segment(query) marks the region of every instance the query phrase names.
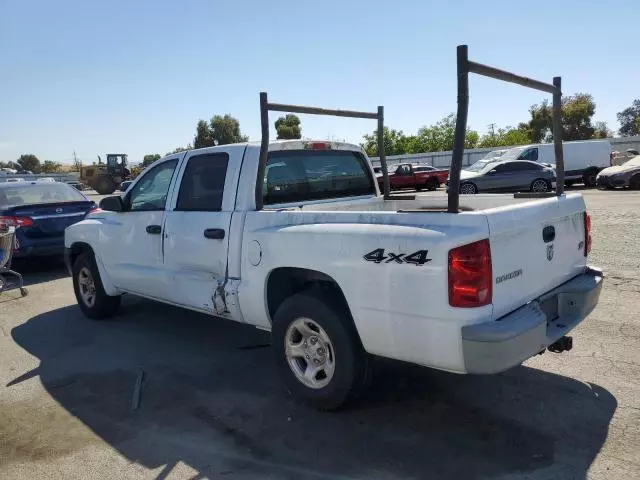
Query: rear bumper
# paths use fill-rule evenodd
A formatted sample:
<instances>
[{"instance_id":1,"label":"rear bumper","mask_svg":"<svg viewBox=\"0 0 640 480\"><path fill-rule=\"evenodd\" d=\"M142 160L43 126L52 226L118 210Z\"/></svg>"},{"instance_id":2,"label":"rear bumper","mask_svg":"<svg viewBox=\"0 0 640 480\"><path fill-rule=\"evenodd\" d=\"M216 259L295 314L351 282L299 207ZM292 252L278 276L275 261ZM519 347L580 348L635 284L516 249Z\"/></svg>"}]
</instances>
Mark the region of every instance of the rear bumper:
<instances>
[{"instance_id":1,"label":"rear bumper","mask_svg":"<svg viewBox=\"0 0 640 480\"><path fill-rule=\"evenodd\" d=\"M495 321L462 327L462 343L465 369L466 373L483 374L498 373L520 364L525 360L543 351L550 345L573 329L592 312L598 302L604 278L602 271L588 267L585 272L515 311Z\"/></svg>"},{"instance_id":2,"label":"rear bumper","mask_svg":"<svg viewBox=\"0 0 640 480\"><path fill-rule=\"evenodd\" d=\"M32 245L22 246L21 244L19 249L14 251L14 258L46 257L53 256L62 256L64 249L64 245L63 240L58 243L38 245Z\"/></svg>"}]
</instances>

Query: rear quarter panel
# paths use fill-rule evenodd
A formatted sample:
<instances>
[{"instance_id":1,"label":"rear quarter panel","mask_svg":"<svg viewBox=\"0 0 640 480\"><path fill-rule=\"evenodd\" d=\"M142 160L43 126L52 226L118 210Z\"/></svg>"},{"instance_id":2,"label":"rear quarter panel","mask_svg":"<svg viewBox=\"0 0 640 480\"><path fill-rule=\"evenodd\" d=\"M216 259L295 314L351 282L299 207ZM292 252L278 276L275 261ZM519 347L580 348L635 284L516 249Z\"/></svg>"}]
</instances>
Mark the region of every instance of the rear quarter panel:
<instances>
[{"instance_id":1,"label":"rear quarter panel","mask_svg":"<svg viewBox=\"0 0 640 480\"><path fill-rule=\"evenodd\" d=\"M489 319L492 313L492 306L475 309L452 309L448 304L447 268L448 252L451 248L488 237L487 221L483 216L471 214L450 215L436 213L340 212L263 211L247 213L242 245L242 286L239 294L241 307L246 321L270 329L266 293L269 274L279 267L305 268L325 273L335 280L344 293L365 349L370 353L453 371L463 371L460 332L461 326ZM422 266L396 261L389 254L399 255L403 258L419 250L426 250L428 261ZM365 260L363 256L377 249L384 249L384 259L378 263Z\"/></svg>"}]
</instances>

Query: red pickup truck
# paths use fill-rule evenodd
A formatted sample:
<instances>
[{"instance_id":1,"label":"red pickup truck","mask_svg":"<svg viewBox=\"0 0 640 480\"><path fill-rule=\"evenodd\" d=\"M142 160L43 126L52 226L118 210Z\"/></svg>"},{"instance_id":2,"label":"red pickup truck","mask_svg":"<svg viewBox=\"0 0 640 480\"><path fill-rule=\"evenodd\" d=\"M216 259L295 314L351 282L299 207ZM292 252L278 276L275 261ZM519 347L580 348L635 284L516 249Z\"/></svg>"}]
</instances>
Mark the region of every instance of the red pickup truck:
<instances>
[{"instance_id":1,"label":"red pickup truck","mask_svg":"<svg viewBox=\"0 0 640 480\"><path fill-rule=\"evenodd\" d=\"M419 191L423 189L434 190L446 182L449 173L449 169L438 169L432 166L424 165L400 164L394 171L389 173L389 181L391 190L398 189L411 188ZM378 173L376 168L376 175L379 186L382 192L383 178L382 173Z\"/></svg>"}]
</instances>

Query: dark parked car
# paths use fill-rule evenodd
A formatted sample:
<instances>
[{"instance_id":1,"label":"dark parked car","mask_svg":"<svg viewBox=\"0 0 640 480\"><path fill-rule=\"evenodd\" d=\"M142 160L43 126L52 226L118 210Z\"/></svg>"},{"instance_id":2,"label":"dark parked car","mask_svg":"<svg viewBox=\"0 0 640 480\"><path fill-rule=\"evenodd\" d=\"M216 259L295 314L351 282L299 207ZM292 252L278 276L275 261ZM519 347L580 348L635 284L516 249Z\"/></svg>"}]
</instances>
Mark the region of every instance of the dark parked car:
<instances>
[{"instance_id":1,"label":"dark parked car","mask_svg":"<svg viewBox=\"0 0 640 480\"><path fill-rule=\"evenodd\" d=\"M511 192L522 191L545 192L555 189L556 173L553 168L531 161L499 161L488 163L475 171L465 170L461 172L460 192L464 194L474 194L480 192Z\"/></svg>"},{"instance_id":2,"label":"dark parked car","mask_svg":"<svg viewBox=\"0 0 640 480\"><path fill-rule=\"evenodd\" d=\"M638 155L629 160L622 165L613 166L603 169L597 176L596 180L598 188L605 188L628 187L635 189L640 189L640 155Z\"/></svg>"},{"instance_id":3,"label":"dark parked car","mask_svg":"<svg viewBox=\"0 0 640 480\"><path fill-rule=\"evenodd\" d=\"M62 182L16 182L14 183L0 183L0 222L16 228L16 235L17 247L14 253L15 258L34 256L63 255L64 250L64 232L65 228L85 218L88 213L97 208L96 204L73 187Z\"/></svg>"}]
</instances>

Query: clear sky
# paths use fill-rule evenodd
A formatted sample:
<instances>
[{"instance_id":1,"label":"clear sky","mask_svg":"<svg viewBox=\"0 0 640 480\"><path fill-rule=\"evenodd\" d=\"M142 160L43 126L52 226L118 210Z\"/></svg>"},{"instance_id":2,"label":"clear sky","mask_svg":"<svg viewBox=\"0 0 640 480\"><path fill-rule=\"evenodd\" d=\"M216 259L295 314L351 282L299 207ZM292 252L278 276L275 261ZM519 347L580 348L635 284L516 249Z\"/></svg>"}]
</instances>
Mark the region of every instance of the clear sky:
<instances>
[{"instance_id":1,"label":"clear sky","mask_svg":"<svg viewBox=\"0 0 640 480\"><path fill-rule=\"evenodd\" d=\"M267 90L272 101L374 111L377 105L385 105L386 125L410 134L456 110L455 45L467 43L471 59L551 82L553 75L562 75L564 93L591 92L597 104L594 120L604 120L617 131L616 113L640 96L640 0L436 1L324 0L320 1L206 0L0 0L0 161L15 160L21 153L34 153L40 158L70 163L74 149L84 161L92 161L99 154L124 152L136 163L147 153L163 153L192 142L197 119L227 112L239 119L242 130L254 140L260 139L258 91ZM470 81L471 95L469 126L483 133L491 122L503 127L527 120L529 106L543 99L546 94L474 76ZM304 137L345 139L356 142L375 128L374 121L308 116L301 116Z\"/></svg>"}]
</instances>

